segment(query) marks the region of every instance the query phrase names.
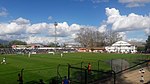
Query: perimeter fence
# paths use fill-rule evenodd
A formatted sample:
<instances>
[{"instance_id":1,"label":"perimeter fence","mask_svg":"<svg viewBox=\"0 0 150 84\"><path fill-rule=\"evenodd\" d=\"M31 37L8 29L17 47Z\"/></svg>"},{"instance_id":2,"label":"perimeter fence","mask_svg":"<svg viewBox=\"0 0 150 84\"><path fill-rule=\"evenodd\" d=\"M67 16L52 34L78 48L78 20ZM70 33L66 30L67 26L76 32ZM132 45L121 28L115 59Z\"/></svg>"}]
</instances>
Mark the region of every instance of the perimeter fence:
<instances>
[{"instance_id":1,"label":"perimeter fence","mask_svg":"<svg viewBox=\"0 0 150 84\"><path fill-rule=\"evenodd\" d=\"M143 56L136 58L132 58L124 59L126 58L118 59L114 59L108 60L102 61L104 60L99 60L95 62L88 61L84 62L82 62L74 64L69 64L65 65L65 70L69 72L64 72L67 74L59 74L62 81L63 76L67 75L69 80L71 81L71 84L120 84L120 83L124 84L128 84L124 78L122 78L122 75L125 73L129 72L143 68L147 67L146 63L147 64L149 62L150 56ZM89 74L87 67L87 66L89 62L92 66L91 74L90 72ZM149 79L145 79L148 80L145 82L148 82ZM64 68L63 65L62 68ZM59 69L58 73L60 71ZM68 69L67 67L68 65Z\"/></svg>"}]
</instances>

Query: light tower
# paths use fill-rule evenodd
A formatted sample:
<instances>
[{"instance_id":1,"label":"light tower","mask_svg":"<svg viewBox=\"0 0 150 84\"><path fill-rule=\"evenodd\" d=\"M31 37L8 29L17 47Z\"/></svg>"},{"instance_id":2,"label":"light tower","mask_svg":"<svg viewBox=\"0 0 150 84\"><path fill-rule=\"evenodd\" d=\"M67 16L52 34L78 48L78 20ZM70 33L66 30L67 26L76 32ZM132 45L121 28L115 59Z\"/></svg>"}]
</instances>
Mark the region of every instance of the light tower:
<instances>
[{"instance_id":1,"label":"light tower","mask_svg":"<svg viewBox=\"0 0 150 84\"><path fill-rule=\"evenodd\" d=\"M56 38L56 26L59 24L56 22L54 22L55 30L55 54L56 52L57 43Z\"/></svg>"}]
</instances>

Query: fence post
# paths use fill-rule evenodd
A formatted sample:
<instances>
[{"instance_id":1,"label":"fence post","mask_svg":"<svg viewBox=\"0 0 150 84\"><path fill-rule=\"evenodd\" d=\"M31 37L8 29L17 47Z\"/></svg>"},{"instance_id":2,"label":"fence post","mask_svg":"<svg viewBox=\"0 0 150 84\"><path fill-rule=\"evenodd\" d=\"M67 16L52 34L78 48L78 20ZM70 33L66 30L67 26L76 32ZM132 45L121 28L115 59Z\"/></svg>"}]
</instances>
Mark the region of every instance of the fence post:
<instances>
[{"instance_id":1,"label":"fence post","mask_svg":"<svg viewBox=\"0 0 150 84\"><path fill-rule=\"evenodd\" d=\"M98 70L99 72L99 68L100 62L99 64L100 61L103 62L105 61L99 60L98 61ZM110 65L111 65L111 64L110 63Z\"/></svg>"},{"instance_id":2,"label":"fence post","mask_svg":"<svg viewBox=\"0 0 150 84\"><path fill-rule=\"evenodd\" d=\"M82 71L83 60L81 63L81 75L80 73L81 77L81 81L80 79L81 84L82 84L82 78L83 80Z\"/></svg>"},{"instance_id":3,"label":"fence post","mask_svg":"<svg viewBox=\"0 0 150 84\"><path fill-rule=\"evenodd\" d=\"M83 62L82 60L81 64L81 68L82 68Z\"/></svg>"},{"instance_id":4,"label":"fence post","mask_svg":"<svg viewBox=\"0 0 150 84\"><path fill-rule=\"evenodd\" d=\"M18 75L18 80L16 80L20 83L18 84L23 84L23 70L25 69L21 69L21 71Z\"/></svg>"},{"instance_id":5,"label":"fence post","mask_svg":"<svg viewBox=\"0 0 150 84\"><path fill-rule=\"evenodd\" d=\"M101 60L98 60L98 72L99 70L99 61Z\"/></svg>"},{"instance_id":6,"label":"fence post","mask_svg":"<svg viewBox=\"0 0 150 84\"><path fill-rule=\"evenodd\" d=\"M88 82L87 77L88 79L87 75L88 77L87 73L87 69L85 69L85 84L88 84L87 80Z\"/></svg>"},{"instance_id":7,"label":"fence post","mask_svg":"<svg viewBox=\"0 0 150 84\"><path fill-rule=\"evenodd\" d=\"M70 80L70 69L71 65L69 63L68 65L68 80Z\"/></svg>"},{"instance_id":8,"label":"fence post","mask_svg":"<svg viewBox=\"0 0 150 84\"><path fill-rule=\"evenodd\" d=\"M114 78L114 84L116 84L116 72L113 70L112 70Z\"/></svg>"},{"instance_id":9,"label":"fence post","mask_svg":"<svg viewBox=\"0 0 150 84\"><path fill-rule=\"evenodd\" d=\"M112 65L113 67L112 63L113 59L112 58L110 63L111 67L111 70L113 70L113 68Z\"/></svg>"},{"instance_id":10,"label":"fence post","mask_svg":"<svg viewBox=\"0 0 150 84\"><path fill-rule=\"evenodd\" d=\"M121 60L121 72L123 69L123 57Z\"/></svg>"},{"instance_id":11,"label":"fence post","mask_svg":"<svg viewBox=\"0 0 150 84\"><path fill-rule=\"evenodd\" d=\"M60 63L57 67L57 83L59 81L58 76L59 78L60 76L61 80L63 79L61 77L59 73L59 69Z\"/></svg>"}]
</instances>

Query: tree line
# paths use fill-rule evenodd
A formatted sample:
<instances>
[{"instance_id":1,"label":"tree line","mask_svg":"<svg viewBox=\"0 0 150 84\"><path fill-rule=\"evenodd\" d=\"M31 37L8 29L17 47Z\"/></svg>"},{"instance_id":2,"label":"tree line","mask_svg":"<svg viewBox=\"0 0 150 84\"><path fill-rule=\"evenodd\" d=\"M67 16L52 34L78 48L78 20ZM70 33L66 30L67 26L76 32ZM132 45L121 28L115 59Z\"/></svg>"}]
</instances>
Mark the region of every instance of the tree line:
<instances>
[{"instance_id":1,"label":"tree line","mask_svg":"<svg viewBox=\"0 0 150 84\"><path fill-rule=\"evenodd\" d=\"M6 43L0 43L0 48L11 48L12 45L26 45L27 43L23 41L18 40L14 40Z\"/></svg>"},{"instance_id":2,"label":"tree line","mask_svg":"<svg viewBox=\"0 0 150 84\"><path fill-rule=\"evenodd\" d=\"M13 40L6 43L0 43L0 48L11 48L13 44L14 45L27 45L27 43L23 41L17 40ZM46 45L44 46L49 47L57 47L55 46L60 47L59 43L54 44L56 43L53 42L51 42Z\"/></svg>"}]
</instances>

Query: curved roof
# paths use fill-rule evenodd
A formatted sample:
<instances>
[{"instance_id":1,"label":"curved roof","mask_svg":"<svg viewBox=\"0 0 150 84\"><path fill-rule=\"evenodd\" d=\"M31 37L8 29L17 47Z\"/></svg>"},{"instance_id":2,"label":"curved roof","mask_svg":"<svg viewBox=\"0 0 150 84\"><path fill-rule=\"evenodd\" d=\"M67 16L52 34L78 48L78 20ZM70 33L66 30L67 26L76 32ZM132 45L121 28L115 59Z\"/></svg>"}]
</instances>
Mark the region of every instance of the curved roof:
<instances>
[{"instance_id":1,"label":"curved roof","mask_svg":"<svg viewBox=\"0 0 150 84\"><path fill-rule=\"evenodd\" d=\"M127 42L123 41L119 41L115 43L111 46L129 46L132 45Z\"/></svg>"}]
</instances>

